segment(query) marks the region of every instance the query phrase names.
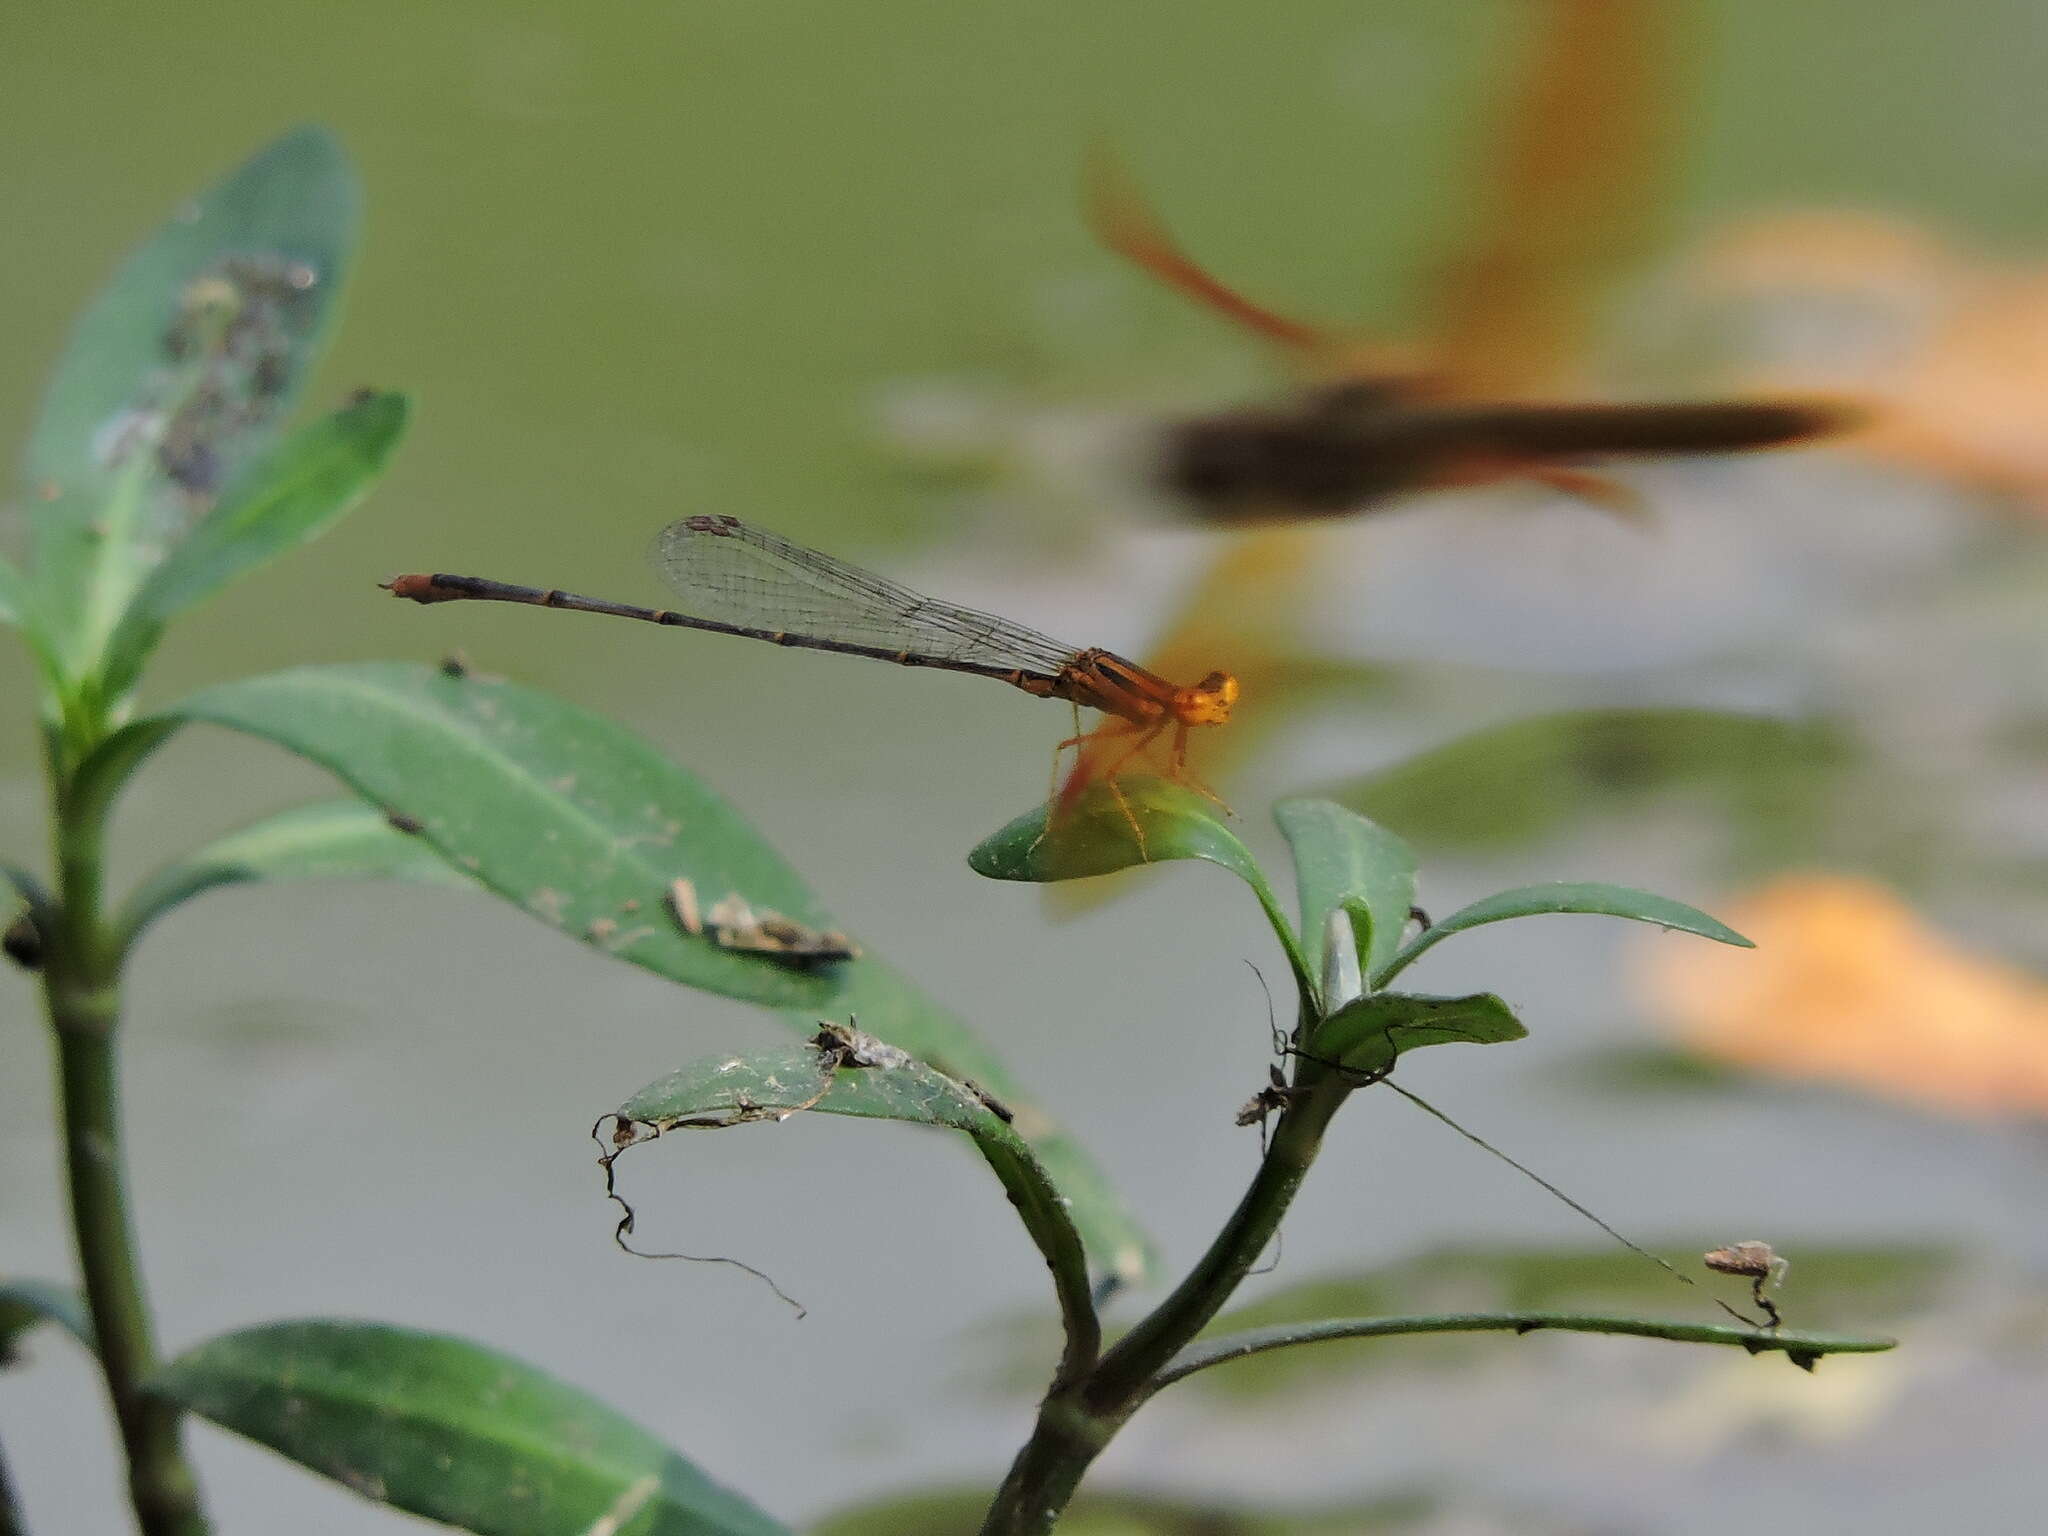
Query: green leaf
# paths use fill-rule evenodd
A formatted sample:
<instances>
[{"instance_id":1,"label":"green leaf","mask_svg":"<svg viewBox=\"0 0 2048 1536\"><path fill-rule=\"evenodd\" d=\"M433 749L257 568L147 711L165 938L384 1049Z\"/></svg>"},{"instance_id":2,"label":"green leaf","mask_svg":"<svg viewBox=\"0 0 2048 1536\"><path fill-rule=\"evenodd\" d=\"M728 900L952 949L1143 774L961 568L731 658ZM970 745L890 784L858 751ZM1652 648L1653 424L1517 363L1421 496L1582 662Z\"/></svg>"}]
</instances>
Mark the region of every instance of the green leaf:
<instances>
[{"instance_id":1,"label":"green leaf","mask_svg":"<svg viewBox=\"0 0 2048 1536\"><path fill-rule=\"evenodd\" d=\"M771 1006L817 1010L835 999L852 964L807 972L685 932L667 906L673 880L689 878L706 906L736 892L756 911L773 910L811 929L834 927L796 873L736 812L698 779L622 727L563 701L509 682L398 662L299 668L208 688L164 712L165 718L209 722L262 737L323 765L371 802L420 825L419 838L491 891L550 925L610 955L695 987Z\"/></svg>"},{"instance_id":2,"label":"green leaf","mask_svg":"<svg viewBox=\"0 0 2048 1536\"><path fill-rule=\"evenodd\" d=\"M685 1121L713 1120L713 1128L767 1118L778 1119L799 1110L912 1123L967 1132L1002 1182L1031 1236L1052 1269L1067 1310L1093 1332L1094 1318L1084 1246L1069 1214L1069 1204L1012 1124L966 1085L903 1052L892 1039L890 1059L866 1065L839 1065L814 1043L699 1059L644 1087L617 1110L619 1119L666 1131Z\"/></svg>"},{"instance_id":3,"label":"green leaf","mask_svg":"<svg viewBox=\"0 0 2048 1536\"><path fill-rule=\"evenodd\" d=\"M740 1054L728 1053L697 1059L644 1086L616 1110L619 1118L668 1130L684 1119L734 1111L737 1123L802 1109L863 1118L897 1120L1013 1139L1001 1119L958 1082L911 1057L888 1067L846 1067L831 1075L819 1047L804 1042Z\"/></svg>"},{"instance_id":4,"label":"green leaf","mask_svg":"<svg viewBox=\"0 0 2048 1536\"><path fill-rule=\"evenodd\" d=\"M1238 875L1252 890L1286 952L1305 1003L1312 1007L1318 988L1296 937L1255 859L1222 818L1215 803L1183 785L1157 778L1132 776L1090 786L1076 803L1054 816L1051 802L1015 819L971 850L967 862L975 872L992 879L1042 883L1098 876L1141 865L1191 859L1210 861Z\"/></svg>"},{"instance_id":5,"label":"green leaf","mask_svg":"<svg viewBox=\"0 0 2048 1536\"><path fill-rule=\"evenodd\" d=\"M14 1362L20 1338L40 1323L49 1322L68 1330L88 1351L96 1350L94 1331L84 1296L77 1289L48 1281L20 1278L10 1279L0 1278L0 1367Z\"/></svg>"},{"instance_id":6,"label":"green leaf","mask_svg":"<svg viewBox=\"0 0 2048 1536\"><path fill-rule=\"evenodd\" d=\"M183 1354L154 1377L150 1389L377 1502L487 1536L547 1536L603 1530L622 1536L777 1536L787 1529L737 1495L710 1481L699 1469L606 1404L512 1357L458 1338L374 1323L304 1320L268 1324L219 1337Z\"/></svg>"},{"instance_id":7,"label":"green leaf","mask_svg":"<svg viewBox=\"0 0 2048 1536\"><path fill-rule=\"evenodd\" d=\"M815 930L837 927L797 875L741 817L701 781L610 721L513 683L386 662L300 669L210 688L163 713L152 728L198 719L255 734L321 763L373 803L420 826L418 839L487 888L582 942L683 984L793 1011L789 1022L808 1035L822 1015L845 1022L851 1014L947 1072L971 1077L1015 1106L1043 1160L1054 1170L1097 1259L1128 1279L1144 1269L1147 1249L1128 1213L1077 1148L1020 1098L1002 1069L963 1024L874 955L810 973L682 932L666 905L672 880L688 877L706 907L730 892Z\"/></svg>"},{"instance_id":8,"label":"green leaf","mask_svg":"<svg viewBox=\"0 0 2048 1536\"><path fill-rule=\"evenodd\" d=\"M1378 991L1356 998L1323 1020L1310 1036L1307 1052L1359 1073L1379 1073L1391 1068L1402 1053L1426 1046L1449 1043L1491 1044L1526 1038L1527 1031L1507 1005L1493 993L1448 997Z\"/></svg>"},{"instance_id":9,"label":"green leaf","mask_svg":"<svg viewBox=\"0 0 2048 1536\"><path fill-rule=\"evenodd\" d=\"M967 861L975 872L1000 881L1048 882L1098 876L1141 865L1188 859L1207 859L1231 870L1249 883L1262 883L1262 876L1247 849L1227 825L1215 803L1183 785L1155 777L1125 776L1115 782L1092 784L1072 806L1055 815L1050 801L1015 819L971 850Z\"/></svg>"},{"instance_id":10,"label":"green leaf","mask_svg":"<svg viewBox=\"0 0 2048 1536\"><path fill-rule=\"evenodd\" d=\"M355 237L360 197L355 178L338 143L325 130L305 126L279 139L176 213L122 268L80 319L49 386L22 466L35 533L34 575L42 610L65 657L80 665L96 653L140 580L246 461L272 441L324 343Z\"/></svg>"},{"instance_id":11,"label":"green leaf","mask_svg":"<svg viewBox=\"0 0 2048 1536\"><path fill-rule=\"evenodd\" d=\"M221 837L151 875L129 898L116 925L124 944L131 944L154 919L191 897L225 885L259 881L334 879L392 879L476 888L476 883L419 838L395 825L390 816L358 801L348 800L302 806L266 818Z\"/></svg>"},{"instance_id":12,"label":"green leaf","mask_svg":"<svg viewBox=\"0 0 2048 1536\"><path fill-rule=\"evenodd\" d=\"M1361 968L1368 976L1390 962L1398 950L1414 899L1416 857L1408 845L1374 822L1329 800L1294 798L1278 802L1273 814L1293 853L1299 893L1302 943L1312 967L1321 966L1326 920L1331 911L1342 910L1351 918Z\"/></svg>"},{"instance_id":13,"label":"green leaf","mask_svg":"<svg viewBox=\"0 0 2048 1536\"><path fill-rule=\"evenodd\" d=\"M112 698L130 689L169 619L250 570L317 536L354 506L375 483L407 423L410 402L400 393L371 394L295 434L266 457L151 570L128 606L107 648L105 692Z\"/></svg>"},{"instance_id":14,"label":"green leaf","mask_svg":"<svg viewBox=\"0 0 2048 1536\"><path fill-rule=\"evenodd\" d=\"M1612 916L1645 922L1740 947L1754 947L1751 941L1705 913L1675 900L1627 887L1596 882L1557 882L1502 891L1472 904L1431 925L1373 977L1373 986L1381 986L1444 938L1488 923L1536 915L1574 913Z\"/></svg>"}]
</instances>

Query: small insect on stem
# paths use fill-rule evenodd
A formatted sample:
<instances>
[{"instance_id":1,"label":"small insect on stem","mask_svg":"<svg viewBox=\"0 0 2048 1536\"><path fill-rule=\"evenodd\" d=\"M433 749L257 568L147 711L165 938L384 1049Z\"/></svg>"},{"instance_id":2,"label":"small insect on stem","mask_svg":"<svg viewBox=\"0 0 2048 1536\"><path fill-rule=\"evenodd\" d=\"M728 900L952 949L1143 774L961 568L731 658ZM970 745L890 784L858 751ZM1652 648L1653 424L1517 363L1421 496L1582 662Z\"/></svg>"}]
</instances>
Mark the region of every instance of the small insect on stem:
<instances>
[{"instance_id":1,"label":"small insect on stem","mask_svg":"<svg viewBox=\"0 0 2048 1536\"><path fill-rule=\"evenodd\" d=\"M1179 686L1106 649L1072 647L1006 619L935 599L729 516L692 516L671 524L657 538L655 562L664 579L688 604L689 612L644 608L569 593L443 573L401 575L382 585L396 596L424 604L463 600L496 601L598 614L760 640L775 644L992 678L1035 697L1059 699L1112 716L1130 735L1130 746L1102 776L1110 783L1154 740L1169 739L1170 776L1185 782L1188 737L1196 728L1226 724L1238 698L1239 682L1226 672L1214 670L1192 685ZM1126 803L1123 811L1143 837Z\"/></svg>"},{"instance_id":2,"label":"small insect on stem","mask_svg":"<svg viewBox=\"0 0 2048 1536\"><path fill-rule=\"evenodd\" d=\"M1779 1310L1766 1294L1767 1288L1779 1287L1789 1269L1789 1261L1775 1253L1769 1244L1759 1240L1747 1240L1707 1252L1701 1259L1707 1268L1716 1272L1750 1278L1753 1302L1765 1313L1772 1329L1780 1328L1782 1319Z\"/></svg>"},{"instance_id":3,"label":"small insect on stem","mask_svg":"<svg viewBox=\"0 0 2048 1536\"><path fill-rule=\"evenodd\" d=\"M1290 1086L1279 1067L1269 1064L1269 1081L1241 1106L1233 1122L1240 1128L1256 1125L1260 1127L1262 1143L1264 1138L1266 1123L1271 1114L1284 1109L1292 1102L1297 1090Z\"/></svg>"}]
</instances>

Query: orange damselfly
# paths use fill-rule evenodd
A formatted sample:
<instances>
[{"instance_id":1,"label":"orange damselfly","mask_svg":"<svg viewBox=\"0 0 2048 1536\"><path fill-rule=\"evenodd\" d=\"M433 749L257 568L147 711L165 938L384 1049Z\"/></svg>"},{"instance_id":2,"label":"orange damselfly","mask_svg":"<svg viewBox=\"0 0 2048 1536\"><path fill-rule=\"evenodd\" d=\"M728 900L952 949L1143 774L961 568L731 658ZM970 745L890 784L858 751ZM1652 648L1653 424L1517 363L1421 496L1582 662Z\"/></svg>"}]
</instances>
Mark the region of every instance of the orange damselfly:
<instances>
[{"instance_id":1,"label":"orange damselfly","mask_svg":"<svg viewBox=\"0 0 2048 1536\"><path fill-rule=\"evenodd\" d=\"M777 644L995 678L1036 697L1061 699L1112 717L1130 740L1099 774L1117 794L1115 776L1156 740L1170 731L1170 767L1175 778L1186 778L1187 740L1192 728L1227 723L1239 691L1235 677L1216 670L1192 686L1179 686L1105 648L1073 648L1020 624L922 594L730 516L700 515L682 519L665 528L656 541L655 565L690 611L655 609L473 577L438 573L400 575L383 585L396 596L423 603L463 600L499 601L606 615L745 637Z\"/></svg>"}]
</instances>

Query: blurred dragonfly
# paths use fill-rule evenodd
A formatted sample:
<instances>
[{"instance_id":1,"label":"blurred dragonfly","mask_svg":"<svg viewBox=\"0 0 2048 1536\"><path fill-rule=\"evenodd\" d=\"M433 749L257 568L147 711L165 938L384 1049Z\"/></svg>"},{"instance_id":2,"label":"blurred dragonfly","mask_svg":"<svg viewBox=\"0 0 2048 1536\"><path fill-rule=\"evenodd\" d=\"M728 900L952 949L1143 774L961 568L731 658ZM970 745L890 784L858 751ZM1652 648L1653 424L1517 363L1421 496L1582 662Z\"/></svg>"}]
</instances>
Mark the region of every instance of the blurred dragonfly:
<instances>
[{"instance_id":1,"label":"blurred dragonfly","mask_svg":"<svg viewBox=\"0 0 2048 1536\"><path fill-rule=\"evenodd\" d=\"M1461 380L1455 367L1401 369L1360 351L1320 328L1280 315L1225 285L1188 255L1118 162L1099 146L1091 155L1088 179L1090 217L1103 243L1164 283L1280 349L1307 382L1286 402L1208 414L1171 423L1161 435L1155 472L1161 486L1208 520L1227 523L1325 517L1356 512L1402 494L1522 479L1625 513L1639 511L1633 492L1580 466L1588 458L1672 456L1774 448L1814 438L1852 422L1856 414L1842 403L1818 400L1722 400L1669 403L1525 400L1489 397L1484 381Z\"/></svg>"},{"instance_id":2,"label":"blurred dragonfly","mask_svg":"<svg viewBox=\"0 0 2048 1536\"><path fill-rule=\"evenodd\" d=\"M1338 473L1361 478L1342 491L1389 491L1514 477L1540 480L1610 508L1636 509L1627 489L1568 461L1587 449L1587 419L1602 432L1647 432L1673 452L1727 438L1835 426L1847 412L1824 402L1737 401L1652 408L1541 406L1572 390L1598 299L1619 275L1656 249L1670 148L1682 120L1684 65L1693 57L1685 7L1662 0L1541 0L1531 44L1475 171L1477 215L1472 234L1436 268L1426 340L1405 352L1332 334L1257 305L1188 260L1115 163L1098 156L1090 172L1093 219L1109 244L1273 346L1303 383L1293 403L1199 419L1168 429L1162 476L1202 481L1203 453L1244 438L1241 428L1338 444ZM1291 524L1246 529L1220 547L1146 658L1163 675L1178 675L1193 658L1226 654L1254 705L1204 759L1204 773L1219 787L1297 708L1333 687L1354 698L1381 676L1371 667L1322 656L1297 633L1306 588L1324 549L1319 526L1345 497L1334 490L1317 498L1244 472L1238 460L1196 505L1227 522L1276 509L1293 512ZM1485 400L1537 436L1483 447L1470 431L1457 453L1439 451L1461 410L1472 428ZM1434 423L1378 470L1344 458L1346 437L1400 440L1404 423ZM1113 744L1084 742L1074 770L1084 783ZM1641 440L1622 438L1608 447L1642 452ZM1310 470L1278 453L1298 478ZM1558 413L1575 436L1562 441ZM1275 460L1253 454L1254 470Z\"/></svg>"}]
</instances>

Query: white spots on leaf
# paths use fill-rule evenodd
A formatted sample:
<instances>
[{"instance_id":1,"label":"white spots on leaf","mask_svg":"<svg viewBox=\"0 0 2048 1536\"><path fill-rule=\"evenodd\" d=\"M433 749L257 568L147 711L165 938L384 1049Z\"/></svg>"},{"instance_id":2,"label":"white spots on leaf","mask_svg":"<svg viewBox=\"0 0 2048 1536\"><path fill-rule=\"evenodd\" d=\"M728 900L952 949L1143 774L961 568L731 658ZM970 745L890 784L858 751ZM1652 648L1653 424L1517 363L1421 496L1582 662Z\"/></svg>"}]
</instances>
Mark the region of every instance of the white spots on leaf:
<instances>
[{"instance_id":1,"label":"white spots on leaf","mask_svg":"<svg viewBox=\"0 0 2048 1536\"><path fill-rule=\"evenodd\" d=\"M90 438L89 451L94 461L103 468L116 468L140 451L149 447L163 431L167 418L162 411L124 408L100 424Z\"/></svg>"},{"instance_id":2,"label":"white spots on leaf","mask_svg":"<svg viewBox=\"0 0 2048 1536\"><path fill-rule=\"evenodd\" d=\"M648 1501L660 1488L660 1478L653 1474L645 1474L622 1490L618 1497L602 1516L585 1530L582 1536L614 1536L645 1507Z\"/></svg>"},{"instance_id":3,"label":"white spots on leaf","mask_svg":"<svg viewBox=\"0 0 2048 1536\"><path fill-rule=\"evenodd\" d=\"M341 1482L359 1495L379 1503L388 1502L388 1492L386 1483L381 1477L361 1469L343 1466L336 1469L336 1474Z\"/></svg>"}]
</instances>

